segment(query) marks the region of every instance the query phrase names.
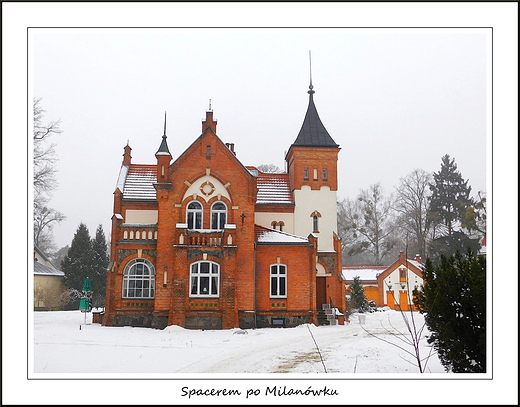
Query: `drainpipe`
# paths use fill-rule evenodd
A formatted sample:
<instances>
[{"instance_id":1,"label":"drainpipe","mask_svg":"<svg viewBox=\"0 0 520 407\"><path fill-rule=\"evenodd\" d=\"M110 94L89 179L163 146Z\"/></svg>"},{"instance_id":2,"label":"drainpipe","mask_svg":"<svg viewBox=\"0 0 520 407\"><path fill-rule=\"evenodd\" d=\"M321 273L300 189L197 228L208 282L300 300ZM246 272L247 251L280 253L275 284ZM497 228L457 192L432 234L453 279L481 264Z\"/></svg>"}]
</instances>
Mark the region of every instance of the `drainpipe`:
<instances>
[{"instance_id":1,"label":"drainpipe","mask_svg":"<svg viewBox=\"0 0 520 407\"><path fill-rule=\"evenodd\" d=\"M256 252L257 248L257 244L258 243L254 242L254 266L253 264L254 270L254 293L253 291L254 299L254 327L257 328L257 313L256 294L256 256L257 258Z\"/></svg>"}]
</instances>

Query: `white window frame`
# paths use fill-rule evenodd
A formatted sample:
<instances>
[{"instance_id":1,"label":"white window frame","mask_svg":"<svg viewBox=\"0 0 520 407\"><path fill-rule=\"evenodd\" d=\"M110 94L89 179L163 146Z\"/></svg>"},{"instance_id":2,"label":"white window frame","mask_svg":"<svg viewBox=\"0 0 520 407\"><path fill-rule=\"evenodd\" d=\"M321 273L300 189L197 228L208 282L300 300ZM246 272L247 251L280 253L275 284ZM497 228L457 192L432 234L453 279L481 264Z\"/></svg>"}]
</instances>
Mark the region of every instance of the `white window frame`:
<instances>
[{"instance_id":1,"label":"white window frame","mask_svg":"<svg viewBox=\"0 0 520 407\"><path fill-rule=\"evenodd\" d=\"M188 225L188 229L194 229L196 230L203 229L203 212L204 208L200 201L194 200L192 200L187 204L186 209L186 224ZM197 204L201 207L196 209L190 208L190 204L191 205L195 203ZM200 226L199 228L195 227L197 226L197 215L199 215L200 219ZM190 228L190 214L192 213L193 217Z\"/></svg>"},{"instance_id":2,"label":"white window frame","mask_svg":"<svg viewBox=\"0 0 520 407\"><path fill-rule=\"evenodd\" d=\"M223 230L225 225L227 222L227 205L222 201L217 201L212 204L211 209L211 229L219 230ZM222 204L224 207L224 209L214 209L217 204ZM214 218L215 214L217 217L217 222L215 225ZM223 216L224 214L223 219L222 218L222 214Z\"/></svg>"},{"instance_id":3,"label":"white window frame","mask_svg":"<svg viewBox=\"0 0 520 407\"><path fill-rule=\"evenodd\" d=\"M270 265L270 298L287 298L287 265L278 263Z\"/></svg>"},{"instance_id":4,"label":"white window frame","mask_svg":"<svg viewBox=\"0 0 520 407\"><path fill-rule=\"evenodd\" d=\"M206 260L202 260L190 264L190 275L189 296L192 298L218 298L220 289L220 266L218 263ZM200 292L206 287L205 280L207 277L207 288L209 288L209 293ZM209 264L208 272L204 271L203 264Z\"/></svg>"},{"instance_id":5,"label":"white window frame","mask_svg":"<svg viewBox=\"0 0 520 407\"><path fill-rule=\"evenodd\" d=\"M132 260L125 266L123 280L122 298L129 299L153 299L155 294L155 268L151 262L142 258L137 258ZM136 274L131 274L132 270L139 271L142 273ZM129 295L133 289L133 295ZM144 295L146 293L149 295Z\"/></svg>"}]
</instances>

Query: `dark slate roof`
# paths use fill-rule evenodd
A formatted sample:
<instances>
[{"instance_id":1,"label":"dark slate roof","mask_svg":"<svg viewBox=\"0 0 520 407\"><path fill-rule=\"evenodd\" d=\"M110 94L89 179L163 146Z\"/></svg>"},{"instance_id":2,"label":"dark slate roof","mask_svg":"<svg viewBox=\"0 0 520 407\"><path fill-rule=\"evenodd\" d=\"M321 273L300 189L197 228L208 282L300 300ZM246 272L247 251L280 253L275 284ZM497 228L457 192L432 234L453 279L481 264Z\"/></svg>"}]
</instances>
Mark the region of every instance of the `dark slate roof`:
<instances>
[{"instance_id":1,"label":"dark slate roof","mask_svg":"<svg viewBox=\"0 0 520 407\"><path fill-rule=\"evenodd\" d=\"M65 275L64 272L54 268L50 267L35 260L34 263L34 275L40 275L55 276L62 277Z\"/></svg>"},{"instance_id":2,"label":"dark slate roof","mask_svg":"<svg viewBox=\"0 0 520 407\"><path fill-rule=\"evenodd\" d=\"M331 137L320 119L315 105L313 99L314 90L309 89L309 105L300 131L293 145L293 146L314 147L331 147L335 148L340 147Z\"/></svg>"},{"instance_id":3,"label":"dark slate roof","mask_svg":"<svg viewBox=\"0 0 520 407\"><path fill-rule=\"evenodd\" d=\"M257 197L257 204L294 204L294 202L290 186L289 175L285 173L264 173L258 170L258 177L256 178L258 190Z\"/></svg>"},{"instance_id":4,"label":"dark slate roof","mask_svg":"<svg viewBox=\"0 0 520 407\"><path fill-rule=\"evenodd\" d=\"M171 154L168 147L166 139L168 137L165 135L162 136L162 141L158 150L156 153L156 155L171 155Z\"/></svg>"}]
</instances>

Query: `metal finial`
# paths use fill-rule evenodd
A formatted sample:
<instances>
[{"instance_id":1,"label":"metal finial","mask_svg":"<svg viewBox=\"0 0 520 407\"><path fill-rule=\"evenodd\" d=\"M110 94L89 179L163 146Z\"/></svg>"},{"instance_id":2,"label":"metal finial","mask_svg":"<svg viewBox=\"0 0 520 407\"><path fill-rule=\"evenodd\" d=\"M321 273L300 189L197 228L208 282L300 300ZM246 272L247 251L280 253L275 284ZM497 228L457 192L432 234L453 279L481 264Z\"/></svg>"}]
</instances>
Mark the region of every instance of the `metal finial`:
<instances>
[{"instance_id":1,"label":"metal finial","mask_svg":"<svg viewBox=\"0 0 520 407\"><path fill-rule=\"evenodd\" d=\"M310 78L310 82L309 89L308 93L312 95L312 94L316 92L313 90L312 79L312 71L311 56L311 52L309 49L309 60Z\"/></svg>"},{"instance_id":2,"label":"metal finial","mask_svg":"<svg viewBox=\"0 0 520 407\"><path fill-rule=\"evenodd\" d=\"M209 99L209 111L211 111L212 110L211 105L211 99Z\"/></svg>"},{"instance_id":3,"label":"metal finial","mask_svg":"<svg viewBox=\"0 0 520 407\"><path fill-rule=\"evenodd\" d=\"M164 126L164 131L163 135L166 136L166 111L165 111Z\"/></svg>"}]
</instances>

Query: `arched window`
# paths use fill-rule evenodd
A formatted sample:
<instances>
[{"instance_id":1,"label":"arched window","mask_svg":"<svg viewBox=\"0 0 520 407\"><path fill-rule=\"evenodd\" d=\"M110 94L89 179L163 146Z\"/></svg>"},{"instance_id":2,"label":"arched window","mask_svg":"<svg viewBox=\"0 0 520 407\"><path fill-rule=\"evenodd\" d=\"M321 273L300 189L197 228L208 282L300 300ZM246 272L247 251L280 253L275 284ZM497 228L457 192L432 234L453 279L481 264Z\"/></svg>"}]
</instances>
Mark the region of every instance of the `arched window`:
<instances>
[{"instance_id":1,"label":"arched window","mask_svg":"<svg viewBox=\"0 0 520 407\"><path fill-rule=\"evenodd\" d=\"M188 229L202 229L202 206L200 202L196 201L193 201L188 204L187 209L187 219Z\"/></svg>"},{"instance_id":2,"label":"arched window","mask_svg":"<svg viewBox=\"0 0 520 407\"><path fill-rule=\"evenodd\" d=\"M319 233L319 219L321 216L321 215L318 211L314 211L310 216L312 217L313 221L313 233Z\"/></svg>"},{"instance_id":3,"label":"arched window","mask_svg":"<svg viewBox=\"0 0 520 407\"><path fill-rule=\"evenodd\" d=\"M123 298L154 298L155 290L155 269L151 262L145 259L138 258L130 261L125 268L123 279Z\"/></svg>"},{"instance_id":4,"label":"arched window","mask_svg":"<svg viewBox=\"0 0 520 407\"><path fill-rule=\"evenodd\" d=\"M219 297L219 265L216 263L208 261L200 261L191 264L190 271L190 297Z\"/></svg>"},{"instance_id":5,"label":"arched window","mask_svg":"<svg viewBox=\"0 0 520 407\"><path fill-rule=\"evenodd\" d=\"M211 208L211 228L220 230L223 229L227 221L227 207L223 202L219 201L213 204Z\"/></svg>"},{"instance_id":6,"label":"arched window","mask_svg":"<svg viewBox=\"0 0 520 407\"><path fill-rule=\"evenodd\" d=\"M287 298L287 270L286 265L280 264L271 265L270 278L270 298Z\"/></svg>"}]
</instances>

